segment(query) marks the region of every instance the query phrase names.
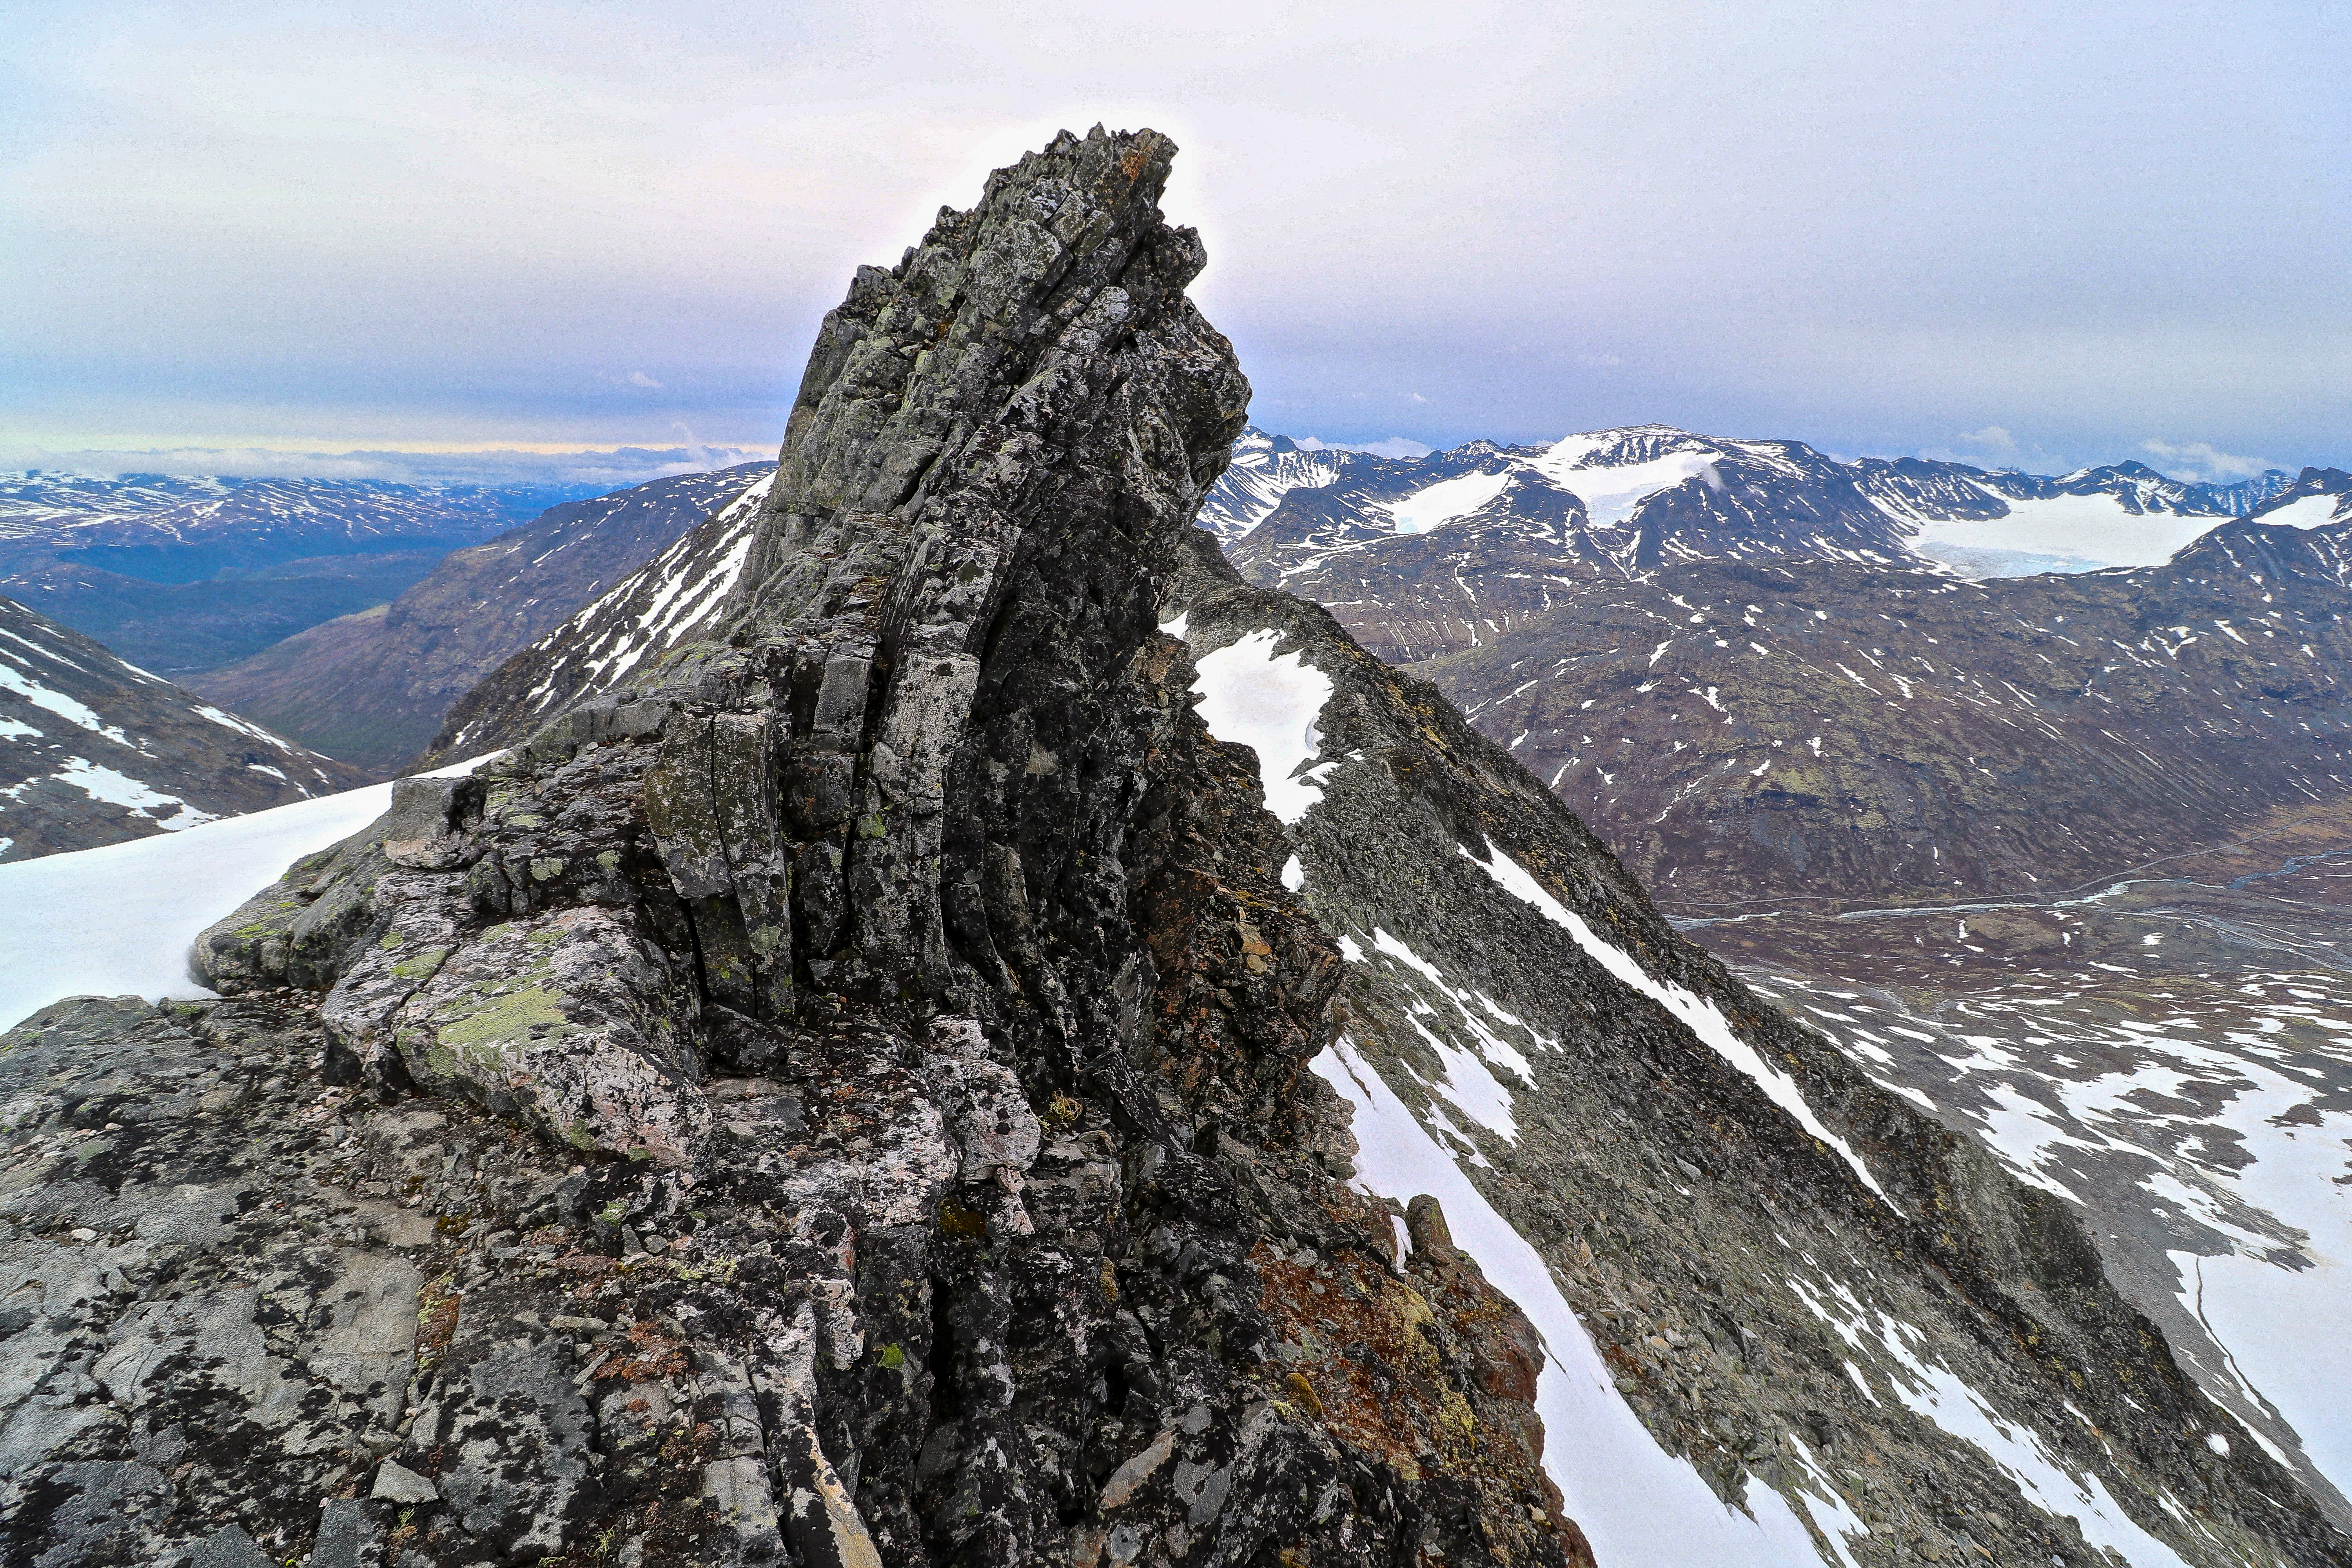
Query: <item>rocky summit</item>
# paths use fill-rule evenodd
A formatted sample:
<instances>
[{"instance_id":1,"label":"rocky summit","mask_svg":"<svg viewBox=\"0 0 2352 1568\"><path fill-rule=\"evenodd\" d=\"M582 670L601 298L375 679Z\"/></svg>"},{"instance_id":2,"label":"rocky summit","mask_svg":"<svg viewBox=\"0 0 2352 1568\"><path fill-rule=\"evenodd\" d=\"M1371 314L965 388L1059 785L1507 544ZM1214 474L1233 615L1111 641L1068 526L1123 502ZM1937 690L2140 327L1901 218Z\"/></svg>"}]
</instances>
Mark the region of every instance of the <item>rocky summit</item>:
<instances>
[{"instance_id":1,"label":"rocky summit","mask_svg":"<svg viewBox=\"0 0 2352 1568\"><path fill-rule=\"evenodd\" d=\"M1158 209L1174 147L1159 134L1095 132L1023 159L888 268L864 268L824 325L757 514L710 521L509 664L444 732L520 742L469 777L404 780L383 820L300 863L196 941L213 1004L67 999L5 1038L0 1223L0 1552L9 1563L982 1565L1802 1563L2344 1563L2348 1542L2315 1495L2181 1372L2161 1331L2113 1289L2078 1223L1685 944L1569 810L1426 685L1380 664L1318 607L1242 581L1192 521L1243 429L1249 385L1184 292L1205 252Z\"/></svg>"}]
</instances>

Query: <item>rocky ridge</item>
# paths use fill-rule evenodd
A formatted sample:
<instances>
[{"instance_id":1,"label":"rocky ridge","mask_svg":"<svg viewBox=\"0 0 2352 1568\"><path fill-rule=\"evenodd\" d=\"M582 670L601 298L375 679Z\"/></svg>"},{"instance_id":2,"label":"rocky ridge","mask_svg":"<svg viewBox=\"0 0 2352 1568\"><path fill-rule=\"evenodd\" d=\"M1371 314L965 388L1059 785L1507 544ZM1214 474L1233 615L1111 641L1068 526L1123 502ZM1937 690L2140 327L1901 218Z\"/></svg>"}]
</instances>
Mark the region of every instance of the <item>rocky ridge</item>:
<instances>
[{"instance_id":1,"label":"rocky ridge","mask_svg":"<svg viewBox=\"0 0 2352 1568\"><path fill-rule=\"evenodd\" d=\"M322 985L327 1076L542 1133L536 1169L436 1125L420 1195L489 1276L424 1287L417 1311L452 1313L446 1352L391 1422L354 1411L333 1447L285 1435L240 1455L205 1447L151 1512L45 1510L38 1542L116 1551L349 1531L403 1564L610 1549L660 1562L1139 1561L1145 1552L1235 1563L1312 1540L1318 1561L1386 1561L1409 1544L1494 1562L1562 1563L1579 1547L1536 1463L1526 1324L1459 1259L1400 1265L1390 1214L1344 1185L1344 1110L1305 1072L1339 962L1307 922L1286 916L1245 757L1210 744L1182 700L1182 648L1151 633L1155 580L1239 426L1247 386L1181 291L1201 263L1199 241L1158 221L1169 142L1099 132L1024 161L890 271L864 270L814 355L761 535L773 540L740 643L693 649L654 694L567 719L499 777L405 786L380 829L289 877L201 945L207 974L230 990ZM1328 1300L1357 1315L1389 1352L1379 1402L1294 1371L1274 1350ZM1158 888L1200 922L1146 933L1127 910L1129 888ZM88 1028L89 1004L36 1022L10 1069ZM54 1449L16 1480L78 1498L87 1477ZM945 843L941 771L953 747L959 802L981 844ZM358 1466L371 1474L354 1517L317 1500ZM350 1117L373 1149L412 1100ZM576 1163L579 1179L541 1214L541 1173ZM140 1465L148 1417L103 1462ZM557 1257L517 1247L552 1222ZM629 1342L593 1355L588 1321ZM635 1485L614 1461L639 1430ZM304 1061L299 1019L279 1060Z\"/></svg>"},{"instance_id":2,"label":"rocky ridge","mask_svg":"<svg viewBox=\"0 0 2352 1568\"><path fill-rule=\"evenodd\" d=\"M1884 1089L1680 939L1558 800L1426 687L1382 667L1317 608L1241 583L1190 523L1241 428L1247 383L1182 292L1203 261L1198 237L1160 221L1167 140L1095 132L1023 160L890 269L864 268L819 335L772 489L739 551L708 524L614 599L725 580L723 602L636 639L600 611L500 672L531 725L517 754L467 779L406 781L373 828L303 863L199 941L197 962L231 1001L169 1016L132 1001L61 1003L0 1052L16 1138L0 1193L9 1267L42 1290L12 1336L4 1477L12 1550L61 1561L387 1562L1300 1563L1591 1562L1587 1541L1684 1523L1581 1480L1626 1457L1535 1406L1587 1364L1636 1462L1692 1481L1696 1523L1769 1561L2084 1563L2119 1542L2146 1562L2345 1561L2320 1505L2195 1388L2062 1208ZM1372 1180L1416 1141L1442 1155L1454 1212ZM1491 1213L1538 1256L1515 1304L1492 1288Z\"/></svg>"},{"instance_id":3,"label":"rocky ridge","mask_svg":"<svg viewBox=\"0 0 2352 1568\"><path fill-rule=\"evenodd\" d=\"M23 859L177 829L346 789L360 782L352 771L119 658L103 647L5 598L0 598L0 861Z\"/></svg>"}]
</instances>

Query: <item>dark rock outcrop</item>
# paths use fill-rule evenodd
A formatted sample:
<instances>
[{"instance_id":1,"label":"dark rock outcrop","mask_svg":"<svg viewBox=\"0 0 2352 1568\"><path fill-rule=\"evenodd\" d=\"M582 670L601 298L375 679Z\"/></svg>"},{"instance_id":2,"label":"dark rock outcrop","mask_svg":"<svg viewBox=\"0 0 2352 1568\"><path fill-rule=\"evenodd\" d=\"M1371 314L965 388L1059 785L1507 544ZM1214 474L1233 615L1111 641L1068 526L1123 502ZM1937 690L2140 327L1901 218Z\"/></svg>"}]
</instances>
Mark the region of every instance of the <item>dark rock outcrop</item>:
<instances>
[{"instance_id":1,"label":"dark rock outcrop","mask_svg":"<svg viewBox=\"0 0 2352 1568\"><path fill-rule=\"evenodd\" d=\"M572 716L484 777L404 784L386 821L208 932L198 962L226 990L323 985L324 1071L353 1084L349 1131L366 1152L318 1213L372 1181L422 1202L437 1235L417 1307L434 1358L387 1426L352 1415L315 1459L299 1433L194 1454L199 1485L116 1526L154 1557L231 1528L289 1543L331 1526L404 1564L619 1551L646 1563L1207 1562L1573 1561L1581 1546L1541 1475L1526 1376L1488 1370L1528 1335L1472 1267L1398 1261L1390 1213L1347 1185L1345 1107L1305 1066L1325 1041L1340 960L1274 878L1278 825L1259 812L1248 753L1211 742L1189 709L1184 649L1151 628L1180 538L1240 426L1247 384L1183 294L1202 247L1158 219L1167 140L1097 132L1024 160L890 271L864 270L814 354L729 643L689 648L640 686ZM1339 1312L1395 1342L1377 1391L1277 1354L1296 1328ZM28 1070L110 1004L47 1014L7 1060ZM238 1500L341 1488L352 1505L316 1524ZM18 1476L61 1500L84 1496L65 1449L47 1448ZM286 1026L269 1081L301 1083L310 1023ZM109 1334L110 1302L60 1312L73 1334ZM173 1288L142 1275L128 1291L153 1314ZM110 1436L109 1462L138 1464L136 1429Z\"/></svg>"}]
</instances>

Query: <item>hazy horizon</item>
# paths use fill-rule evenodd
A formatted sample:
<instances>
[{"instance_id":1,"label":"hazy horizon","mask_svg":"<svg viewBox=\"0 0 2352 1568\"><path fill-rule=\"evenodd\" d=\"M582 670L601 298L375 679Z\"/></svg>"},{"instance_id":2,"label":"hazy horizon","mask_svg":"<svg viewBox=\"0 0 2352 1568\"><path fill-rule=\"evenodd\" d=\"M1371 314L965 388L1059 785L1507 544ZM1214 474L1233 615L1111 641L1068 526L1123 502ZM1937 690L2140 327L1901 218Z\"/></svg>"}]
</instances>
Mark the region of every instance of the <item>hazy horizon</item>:
<instances>
[{"instance_id":1,"label":"hazy horizon","mask_svg":"<svg viewBox=\"0 0 2352 1568\"><path fill-rule=\"evenodd\" d=\"M432 449L349 448L334 451L257 447L105 448L59 452L0 444L0 474L65 473L112 478L141 474L181 478L366 479L400 483L622 488L669 476L775 460L775 447L697 447L532 449L494 445ZM1927 455L1990 470L2008 468L2052 477L2087 468L2137 462L2184 482L2234 483L2273 468L2293 476L2309 465L2287 461L2217 476L2183 462L2161 442L2146 442L2138 449L2063 467L2000 461L1943 450ZM1303 448L1361 452L1408 461L1444 453L1466 442L1440 447L1402 434L1373 441L1330 440L1307 433L1272 427L1253 417L1253 428L1289 439ZM1899 451L1840 452L1785 433L1695 431L1716 439L1797 439L1839 462L1919 455ZM1596 433L1586 429L1504 446L1540 447L1559 439Z\"/></svg>"},{"instance_id":2,"label":"hazy horizon","mask_svg":"<svg viewBox=\"0 0 2352 1568\"><path fill-rule=\"evenodd\" d=\"M0 328L0 466L51 452L773 449L815 325L859 263L891 261L940 205L969 205L986 172L1066 127L1153 125L1181 147L1165 208L1202 232L1212 262L1194 290L1255 382L1260 426L1336 444L1524 442L1640 422L1801 440L1840 455L1916 453L2051 473L2129 458L2195 479L2352 462L2352 216L2339 198L2352 115L2329 75L2352 18L2317 3L2043 10L1979 0L1918 14L1799 0L1740 7L1469 4L1448 13L1272 4L1204 5L1141 22L1075 5L774 9L422 5L394 27L370 8L253 5L226 16L97 6L18 16L0 72L1 279L20 308Z\"/></svg>"}]
</instances>

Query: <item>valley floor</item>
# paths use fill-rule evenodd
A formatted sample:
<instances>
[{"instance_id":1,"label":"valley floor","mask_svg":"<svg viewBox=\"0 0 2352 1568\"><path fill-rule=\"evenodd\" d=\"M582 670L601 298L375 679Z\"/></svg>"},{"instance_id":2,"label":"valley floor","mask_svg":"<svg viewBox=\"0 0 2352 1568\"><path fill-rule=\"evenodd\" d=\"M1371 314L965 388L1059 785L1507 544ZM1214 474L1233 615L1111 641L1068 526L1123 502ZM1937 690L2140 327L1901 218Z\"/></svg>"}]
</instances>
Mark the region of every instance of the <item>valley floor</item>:
<instances>
[{"instance_id":1,"label":"valley floor","mask_svg":"<svg viewBox=\"0 0 2352 1568\"><path fill-rule=\"evenodd\" d=\"M2352 1487L2352 806L2298 811L2240 842L2130 870L2065 895L1900 905L1759 903L1714 916L1669 905L1680 926L1794 1016L1829 1035L1885 1084L1985 1140L2019 1175L2066 1198L2090 1223L2111 1276L2158 1322L2206 1391L2340 1511Z\"/></svg>"}]
</instances>

